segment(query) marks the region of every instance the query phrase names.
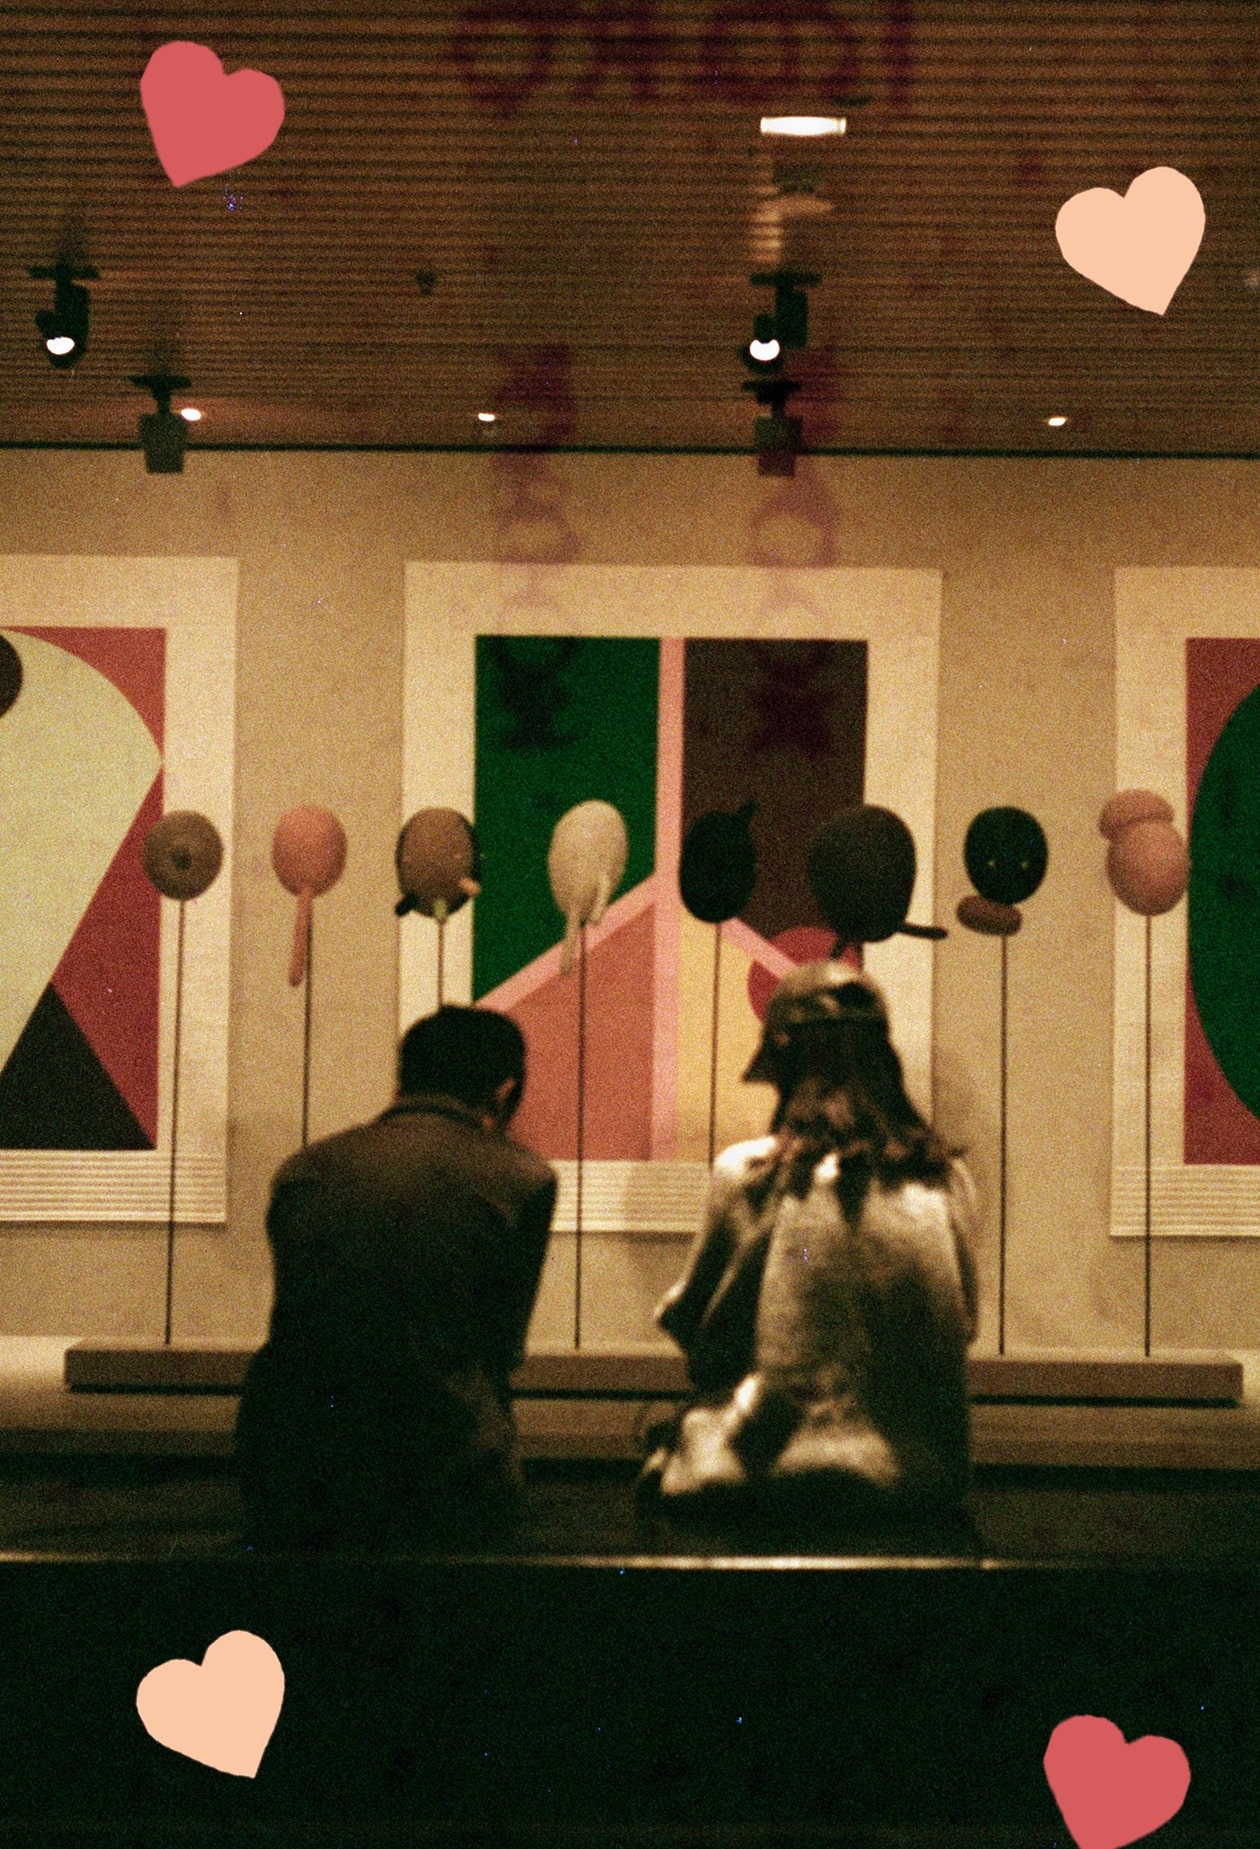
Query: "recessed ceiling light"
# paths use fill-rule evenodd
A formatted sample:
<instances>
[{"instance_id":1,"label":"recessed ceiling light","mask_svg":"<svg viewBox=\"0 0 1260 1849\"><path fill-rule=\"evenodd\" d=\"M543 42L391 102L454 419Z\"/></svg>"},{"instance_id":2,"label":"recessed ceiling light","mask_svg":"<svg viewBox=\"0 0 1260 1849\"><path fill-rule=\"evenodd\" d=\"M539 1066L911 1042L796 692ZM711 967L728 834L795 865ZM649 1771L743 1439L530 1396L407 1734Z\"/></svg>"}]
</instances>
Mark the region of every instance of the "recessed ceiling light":
<instances>
[{"instance_id":1,"label":"recessed ceiling light","mask_svg":"<svg viewBox=\"0 0 1260 1849\"><path fill-rule=\"evenodd\" d=\"M478 421L484 424L490 424L497 421L497 414L486 411L482 411L477 414Z\"/></svg>"},{"instance_id":2,"label":"recessed ceiling light","mask_svg":"<svg viewBox=\"0 0 1260 1849\"><path fill-rule=\"evenodd\" d=\"M76 340L68 335L55 336L47 338L45 343L47 351L54 356L60 357L74 352L77 344Z\"/></svg>"},{"instance_id":3,"label":"recessed ceiling light","mask_svg":"<svg viewBox=\"0 0 1260 1849\"><path fill-rule=\"evenodd\" d=\"M1046 422L1051 428L1059 428L1065 426L1069 421L1068 417L1060 414L1047 417Z\"/></svg>"},{"instance_id":4,"label":"recessed ceiling light","mask_svg":"<svg viewBox=\"0 0 1260 1849\"><path fill-rule=\"evenodd\" d=\"M800 137L815 137L846 133L847 118L830 116L786 115L761 117L760 122L761 134Z\"/></svg>"},{"instance_id":5,"label":"recessed ceiling light","mask_svg":"<svg viewBox=\"0 0 1260 1849\"><path fill-rule=\"evenodd\" d=\"M203 415L202 410L192 407L186 407L181 409L179 415L189 423L194 423L201 420Z\"/></svg>"},{"instance_id":6,"label":"recessed ceiling light","mask_svg":"<svg viewBox=\"0 0 1260 1849\"><path fill-rule=\"evenodd\" d=\"M754 339L749 343L748 352L753 360L763 363L769 362L778 358L781 350L779 341L775 337L767 340Z\"/></svg>"}]
</instances>

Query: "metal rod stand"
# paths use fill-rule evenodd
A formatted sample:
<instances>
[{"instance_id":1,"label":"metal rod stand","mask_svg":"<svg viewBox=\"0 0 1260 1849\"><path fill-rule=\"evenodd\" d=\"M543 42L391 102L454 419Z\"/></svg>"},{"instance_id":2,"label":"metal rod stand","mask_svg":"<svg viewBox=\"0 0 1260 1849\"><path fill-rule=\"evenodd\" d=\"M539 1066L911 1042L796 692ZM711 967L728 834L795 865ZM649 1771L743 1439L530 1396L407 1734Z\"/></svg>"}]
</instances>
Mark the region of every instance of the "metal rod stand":
<instances>
[{"instance_id":1,"label":"metal rod stand","mask_svg":"<svg viewBox=\"0 0 1260 1849\"><path fill-rule=\"evenodd\" d=\"M304 1018L301 1147L307 1147L309 1136L312 998L313 907L310 907L307 919Z\"/></svg>"},{"instance_id":2,"label":"metal rod stand","mask_svg":"<svg viewBox=\"0 0 1260 1849\"><path fill-rule=\"evenodd\" d=\"M1005 1304L1007 1216L1007 1095L1008 1073L1008 939L1004 934L1001 940L1000 1027L999 1183L999 1354L1005 1354Z\"/></svg>"},{"instance_id":3,"label":"metal rod stand","mask_svg":"<svg viewBox=\"0 0 1260 1849\"><path fill-rule=\"evenodd\" d=\"M584 923L580 928L579 945L577 1090L578 1113L577 1118L576 1195L575 1222L575 1350L581 1346L582 1226L584 1149L586 1005L586 927Z\"/></svg>"},{"instance_id":4,"label":"metal rod stand","mask_svg":"<svg viewBox=\"0 0 1260 1849\"><path fill-rule=\"evenodd\" d=\"M172 1340L173 1277L174 1244L176 1219L176 1180L183 981L186 901L179 900L173 1062L170 1164L169 1181L164 1345L169 1346Z\"/></svg>"}]
</instances>

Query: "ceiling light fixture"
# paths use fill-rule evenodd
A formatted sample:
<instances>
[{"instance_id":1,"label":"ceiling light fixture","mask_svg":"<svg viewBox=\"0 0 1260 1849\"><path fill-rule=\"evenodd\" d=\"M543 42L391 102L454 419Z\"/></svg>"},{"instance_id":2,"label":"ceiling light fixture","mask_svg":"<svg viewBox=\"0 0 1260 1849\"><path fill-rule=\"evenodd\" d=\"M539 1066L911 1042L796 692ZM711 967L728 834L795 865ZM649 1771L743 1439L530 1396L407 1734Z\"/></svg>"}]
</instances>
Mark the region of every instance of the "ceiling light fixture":
<instances>
[{"instance_id":1,"label":"ceiling light fixture","mask_svg":"<svg viewBox=\"0 0 1260 1849\"><path fill-rule=\"evenodd\" d=\"M774 314L760 313L755 316L753 337L740 351L740 357L747 368L759 377L778 372L783 362L783 344L778 335Z\"/></svg>"},{"instance_id":2,"label":"ceiling light fixture","mask_svg":"<svg viewBox=\"0 0 1260 1849\"><path fill-rule=\"evenodd\" d=\"M775 308L772 316L758 316L758 339L775 338L784 349L801 349L808 345L808 297L805 290L820 283L820 276L813 273L782 270L754 274L750 279L754 287L772 287L775 292ZM769 326L769 335L762 331L763 324Z\"/></svg>"},{"instance_id":3,"label":"ceiling light fixture","mask_svg":"<svg viewBox=\"0 0 1260 1849\"><path fill-rule=\"evenodd\" d=\"M1069 420L1066 415L1058 414L1047 417L1045 421L1052 428L1060 428L1066 425Z\"/></svg>"},{"instance_id":4,"label":"ceiling light fixture","mask_svg":"<svg viewBox=\"0 0 1260 1849\"><path fill-rule=\"evenodd\" d=\"M800 137L817 137L831 135L843 135L847 129L847 121L845 117L810 115L763 116L760 120L760 132L764 135Z\"/></svg>"},{"instance_id":5,"label":"ceiling light fixture","mask_svg":"<svg viewBox=\"0 0 1260 1849\"><path fill-rule=\"evenodd\" d=\"M486 411L477 412L478 421L484 424L491 424L497 421L497 414Z\"/></svg>"},{"instance_id":6,"label":"ceiling light fixture","mask_svg":"<svg viewBox=\"0 0 1260 1849\"><path fill-rule=\"evenodd\" d=\"M162 374L132 376L131 384L152 394L157 406L156 412L141 415L138 421L139 437L145 453L146 471L150 473L182 473L187 429L185 418L172 412L170 406L172 392L189 390L192 382L184 377Z\"/></svg>"},{"instance_id":7,"label":"ceiling light fixture","mask_svg":"<svg viewBox=\"0 0 1260 1849\"><path fill-rule=\"evenodd\" d=\"M193 407L185 407L180 410L179 414L186 422L191 423L201 421L203 414L201 410Z\"/></svg>"},{"instance_id":8,"label":"ceiling light fixture","mask_svg":"<svg viewBox=\"0 0 1260 1849\"><path fill-rule=\"evenodd\" d=\"M98 272L92 267L75 267L63 260L52 266L32 266L28 271L32 279L55 281L54 307L40 311L35 318L50 364L56 369L67 369L77 364L85 352L88 338L90 310L89 291L80 285L84 281L98 279Z\"/></svg>"}]
</instances>

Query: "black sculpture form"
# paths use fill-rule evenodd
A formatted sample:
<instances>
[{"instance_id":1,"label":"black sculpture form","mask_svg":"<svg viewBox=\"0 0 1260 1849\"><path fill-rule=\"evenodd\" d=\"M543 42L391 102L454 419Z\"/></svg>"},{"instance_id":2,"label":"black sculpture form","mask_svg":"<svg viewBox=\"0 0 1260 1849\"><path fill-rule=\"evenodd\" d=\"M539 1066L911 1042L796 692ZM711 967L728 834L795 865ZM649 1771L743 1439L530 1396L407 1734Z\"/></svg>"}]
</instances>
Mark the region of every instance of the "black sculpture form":
<instances>
[{"instance_id":1,"label":"black sculpture form","mask_svg":"<svg viewBox=\"0 0 1260 1849\"><path fill-rule=\"evenodd\" d=\"M679 869L679 889L684 906L697 920L714 925L714 947L708 1149L709 1167L715 1159L720 981L721 926L724 922L739 915L751 897L756 877L756 853L749 826L757 805L750 801L735 813L712 811L702 815L691 825L683 844Z\"/></svg>"},{"instance_id":2,"label":"black sculpture form","mask_svg":"<svg viewBox=\"0 0 1260 1849\"><path fill-rule=\"evenodd\" d=\"M999 1354L1005 1354L1005 1307L1007 1214L1008 973L1008 940L1021 926L1020 904L1035 892L1043 880L1048 863L1048 847L1043 829L1031 814L1016 807L996 807L980 812L970 824L964 843L964 864L977 892L960 900L956 915L963 926L982 935L998 936L1001 940L999 1131Z\"/></svg>"}]
</instances>

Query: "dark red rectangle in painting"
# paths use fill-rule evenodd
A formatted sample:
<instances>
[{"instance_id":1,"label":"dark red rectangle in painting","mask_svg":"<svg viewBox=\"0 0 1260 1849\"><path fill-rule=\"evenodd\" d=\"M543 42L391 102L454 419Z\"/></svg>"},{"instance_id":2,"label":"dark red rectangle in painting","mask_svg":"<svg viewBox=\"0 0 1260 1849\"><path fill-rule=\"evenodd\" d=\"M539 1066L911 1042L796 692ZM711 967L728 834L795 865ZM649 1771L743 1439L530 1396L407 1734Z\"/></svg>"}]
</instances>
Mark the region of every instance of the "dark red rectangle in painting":
<instances>
[{"instance_id":1,"label":"dark red rectangle in painting","mask_svg":"<svg viewBox=\"0 0 1260 1849\"><path fill-rule=\"evenodd\" d=\"M1237 1096L1220 1069L1203 1032L1187 972L1185 1027L1183 1161L1188 1165L1260 1164L1260 1122ZM1200 783L1211 752L1235 709L1260 683L1260 639L1191 638L1186 642L1186 729L1187 817L1192 817Z\"/></svg>"},{"instance_id":2,"label":"dark red rectangle in painting","mask_svg":"<svg viewBox=\"0 0 1260 1849\"><path fill-rule=\"evenodd\" d=\"M742 640L687 641L685 677L683 831L708 810L735 811L750 799L758 805L751 826L757 857L757 883L742 920L770 941L787 930L824 923L808 886L805 857L813 835L843 808L863 802L867 695L867 644L863 641L754 641Z\"/></svg>"}]
</instances>

